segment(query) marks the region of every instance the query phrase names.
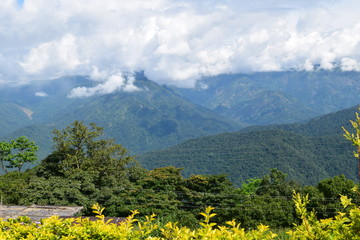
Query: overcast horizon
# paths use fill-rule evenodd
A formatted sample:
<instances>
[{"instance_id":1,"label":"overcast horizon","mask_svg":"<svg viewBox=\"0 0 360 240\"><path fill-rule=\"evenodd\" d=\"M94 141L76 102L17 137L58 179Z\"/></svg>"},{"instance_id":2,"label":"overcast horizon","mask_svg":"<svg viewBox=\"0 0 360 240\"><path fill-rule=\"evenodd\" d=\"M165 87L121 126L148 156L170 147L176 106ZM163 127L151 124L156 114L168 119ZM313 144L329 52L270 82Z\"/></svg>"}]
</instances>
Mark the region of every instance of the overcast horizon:
<instances>
[{"instance_id":1,"label":"overcast horizon","mask_svg":"<svg viewBox=\"0 0 360 240\"><path fill-rule=\"evenodd\" d=\"M332 69L336 61L344 71L354 70L360 72L360 16L357 12L360 6L360 2L353 0L335 1L285 0L231 1L150 0L146 1L88 0L2 0L0 7L0 83L13 82L24 82L40 79L50 79L68 75L87 75L100 82L96 89L78 89L74 96L90 95L98 93L109 87L113 90L123 89L132 91L133 79L123 74L142 70L150 79L159 83L190 87L202 76L211 76L226 73L236 73L260 71L279 71L294 69L311 71L314 65L319 65L323 69Z\"/></svg>"}]
</instances>

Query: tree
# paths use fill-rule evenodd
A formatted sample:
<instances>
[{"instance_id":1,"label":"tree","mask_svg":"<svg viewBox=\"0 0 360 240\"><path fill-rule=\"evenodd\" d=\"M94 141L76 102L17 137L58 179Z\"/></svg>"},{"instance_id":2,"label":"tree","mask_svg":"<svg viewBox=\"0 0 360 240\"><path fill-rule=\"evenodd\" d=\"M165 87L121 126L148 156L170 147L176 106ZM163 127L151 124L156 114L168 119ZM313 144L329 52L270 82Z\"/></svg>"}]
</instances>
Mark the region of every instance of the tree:
<instances>
[{"instance_id":1,"label":"tree","mask_svg":"<svg viewBox=\"0 0 360 240\"><path fill-rule=\"evenodd\" d=\"M358 160L358 172L357 176L360 181L360 118L358 113L356 111L356 120L354 121L350 120L350 122L352 125L355 131L355 133L351 133L343 127L342 128L345 133L344 136L347 140L351 141L354 146L356 147L356 151L354 153L355 158L359 159ZM360 111L360 108L359 109Z\"/></svg>"},{"instance_id":2,"label":"tree","mask_svg":"<svg viewBox=\"0 0 360 240\"><path fill-rule=\"evenodd\" d=\"M259 188L261 184L262 180L263 179L257 178L251 178L244 181L242 182L241 187L239 190L239 192L245 195L252 195L256 193L256 192Z\"/></svg>"},{"instance_id":3,"label":"tree","mask_svg":"<svg viewBox=\"0 0 360 240\"><path fill-rule=\"evenodd\" d=\"M8 172L8 170L5 164L8 163L11 158L11 152L12 148L11 143L7 142L0 142L0 154L1 168L6 172Z\"/></svg>"},{"instance_id":4,"label":"tree","mask_svg":"<svg viewBox=\"0 0 360 240\"><path fill-rule=\"evenodd\" d=\"M0 157L1 167L6 173L11 169L17 168L19 172L25 163L34 163L37 159L36 151L38 150L38 146L36 146L34 142L27 139L27 138L23 136L9 142L0 142Z\"/></svg>"},{"instance_id":5,"label":"tree","mask_svg":"<svg viewBox=\"0 0 360 240\"><path fill-rule=\"evenodd\" d=\"M287 174L280 171L281 170L275 169L270 169L270 173L264 176L261 181L259 186L256 192L256 194L260 195L279 196L286 197L291 200L293 190L298 190L300 187L296 182L292 181L287 181Z\"/></svg>"},{"instance_id":6,"label":"tree","mask_svg":"<svg viewBox=\"0 0 360 240\"><path fill-rule=\"evenodd\" d=\"M115 143L114 139L102 139L103 128L99 127L94 123L90 123L90 127L86 126L82 121L74 121L71 125L62 130L54 130L52 134L56 135L53 138L55 151L41 162L42 171L47 171L51 175L60 175L67 176L78 175L84 173L93 175L96 179L97 185L110 185L125 177L126 173L125 169L130 163L135 162L133 158L127 154L127 150L119 144Z\"/></svg>"}]
</instances>

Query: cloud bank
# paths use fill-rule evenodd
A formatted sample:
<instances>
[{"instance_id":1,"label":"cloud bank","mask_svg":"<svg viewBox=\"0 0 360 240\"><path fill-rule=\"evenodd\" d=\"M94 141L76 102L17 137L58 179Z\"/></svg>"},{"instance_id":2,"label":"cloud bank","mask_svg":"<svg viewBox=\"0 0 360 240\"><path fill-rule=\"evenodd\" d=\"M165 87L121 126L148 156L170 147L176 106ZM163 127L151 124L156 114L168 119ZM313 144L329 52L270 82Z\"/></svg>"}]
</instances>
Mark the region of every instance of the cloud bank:
<instances>
[{"instance_id":1,"label":"cloud bank","mask_svg":"<svg viewBox=\"0 0 360 240\"><path fill-rule=\"evenodd\" d=\"M143 71L151 79L159 83L190 87L201 77L227 73L262 71L280 71L289 69L312 70L315 64L324 69L332 69L336 61L344 71L360 71L360 16L358 12L360 2L356 0L327 1L323 0L259 0L255 1L221 0L196 1L184 0L135 0L129 1L107 0L25 0L20 6L17 0L2 0L0 7L0 82L24 82L39 79L48 79L68 75L90 75L100 82L95 88L75 88L69 95L73 97L107 93L121 89L135 90L131 80L124 78L123 72Z\"/></svg>"}]
</instances>

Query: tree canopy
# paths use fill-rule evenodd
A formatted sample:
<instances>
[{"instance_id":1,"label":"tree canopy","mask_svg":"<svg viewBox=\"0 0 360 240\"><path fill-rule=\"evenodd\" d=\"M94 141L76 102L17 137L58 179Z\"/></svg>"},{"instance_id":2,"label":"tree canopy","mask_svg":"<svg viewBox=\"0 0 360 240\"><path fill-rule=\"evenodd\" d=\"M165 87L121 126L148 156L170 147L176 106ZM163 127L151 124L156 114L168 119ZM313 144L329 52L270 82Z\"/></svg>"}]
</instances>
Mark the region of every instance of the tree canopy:
<instances>
[{"instance_id":1,"label":"tree canopy","mask_svg":"<svg viewBox=\"0 0 360 240\"><path fill-rule=\"evenodd\" d=\"M90 126L86 126L82 121L74 121L72 124L61 130L54 130L53 132L54 152L42 161L42 169L51 175L69 176L76 175L80 172L87 172L96 176L100 185L106 181L118 180L124 177L126 168L130 163L134 162L134 159L128 155L127 150L119 144L115 143L114 139L102 139L103 129L94 123L90 123Z\"/></svg>"}]
</instances>

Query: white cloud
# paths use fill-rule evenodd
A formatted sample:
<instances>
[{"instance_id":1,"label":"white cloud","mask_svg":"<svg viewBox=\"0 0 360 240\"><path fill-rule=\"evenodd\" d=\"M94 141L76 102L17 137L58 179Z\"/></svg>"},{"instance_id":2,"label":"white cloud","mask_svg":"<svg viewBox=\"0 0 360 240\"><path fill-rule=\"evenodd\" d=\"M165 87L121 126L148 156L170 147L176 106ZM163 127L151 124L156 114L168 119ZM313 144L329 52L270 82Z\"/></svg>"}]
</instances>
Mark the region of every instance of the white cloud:
<instances>
[{"instance_id":1,"label":"white cloud","mask_svg":"<svg viewBox=\"0 0 360 240\"><path fill-rule=\"evenodd\" d=\"M48 95L48 94L42 91L38 92L37 93L36 91L35 96L42 97L47 97Z\"/></svg>"},{"instance_id":2,"label":"white cloud","mask_svg":"<svg viewBox=\"0 0 360 240\"><path fill-rule=\"evenodd\" d=\"M32 74L42 73L47 71L49 69L52 71L60 72L63 74L70 70L74 69L81 64L77 52L77 44L76 39L72 34L67 34L58 41L54 41L43 43L36 47L31 49L28 55L26 56L24 61L20 63L20 64L27 73Z\"/></svg>"},{"instance_id":3,"label":"white cloud","mask_svg":"<svg viewBox=\"0 0 360 240\"><path fill-rule=\"evenodd\" d=\"M68 97L70 98L74 98L89 97L95 95L109 94L121 90L127 92L132 92L140 90L134 85L135 80L133 75L131 75L125 76L119 73L115 73L94 87L79 87L75 88L69 93Z\"/></svg>"},{"instance_id":4,"label":"white cloud","mask_svg":"<svg viewBox=\"0 0 360 240\"><path fill-rule=\"evenodd\" d=\"M64 75L88 75L100 83L96 87L74 89L70 96L82 96L107 93L113 91L132 89L133 84L123 84L122 72L144 71L149 78L160 83L178 84L184 86L193 86L195 80L202 76L233 72L265 71L272 70L279 71L291 68L312 70L315 63L326 69L332 69L334 61L340 63L343 70L359 70L360 54L360 16L358 12L360 2L356 0L329 1L321 0L261 0L257 1L217 0L201 1L179 0L135 0L129 1L107 0L25 0L21 9L15 0L3 0L0 7L0 82L55 78Z\"/></svg>"},{"instance_id":5,"label":"white cloud","mask_svg":"<svg viewBox=\"0 0 360 240\"><path fill-rule=\"evenodd\" d=\"M360 64L357 60L350 58L345 58L341 59L341 69L344 71L360 71Z\"/></svg>"}]
</instances>

